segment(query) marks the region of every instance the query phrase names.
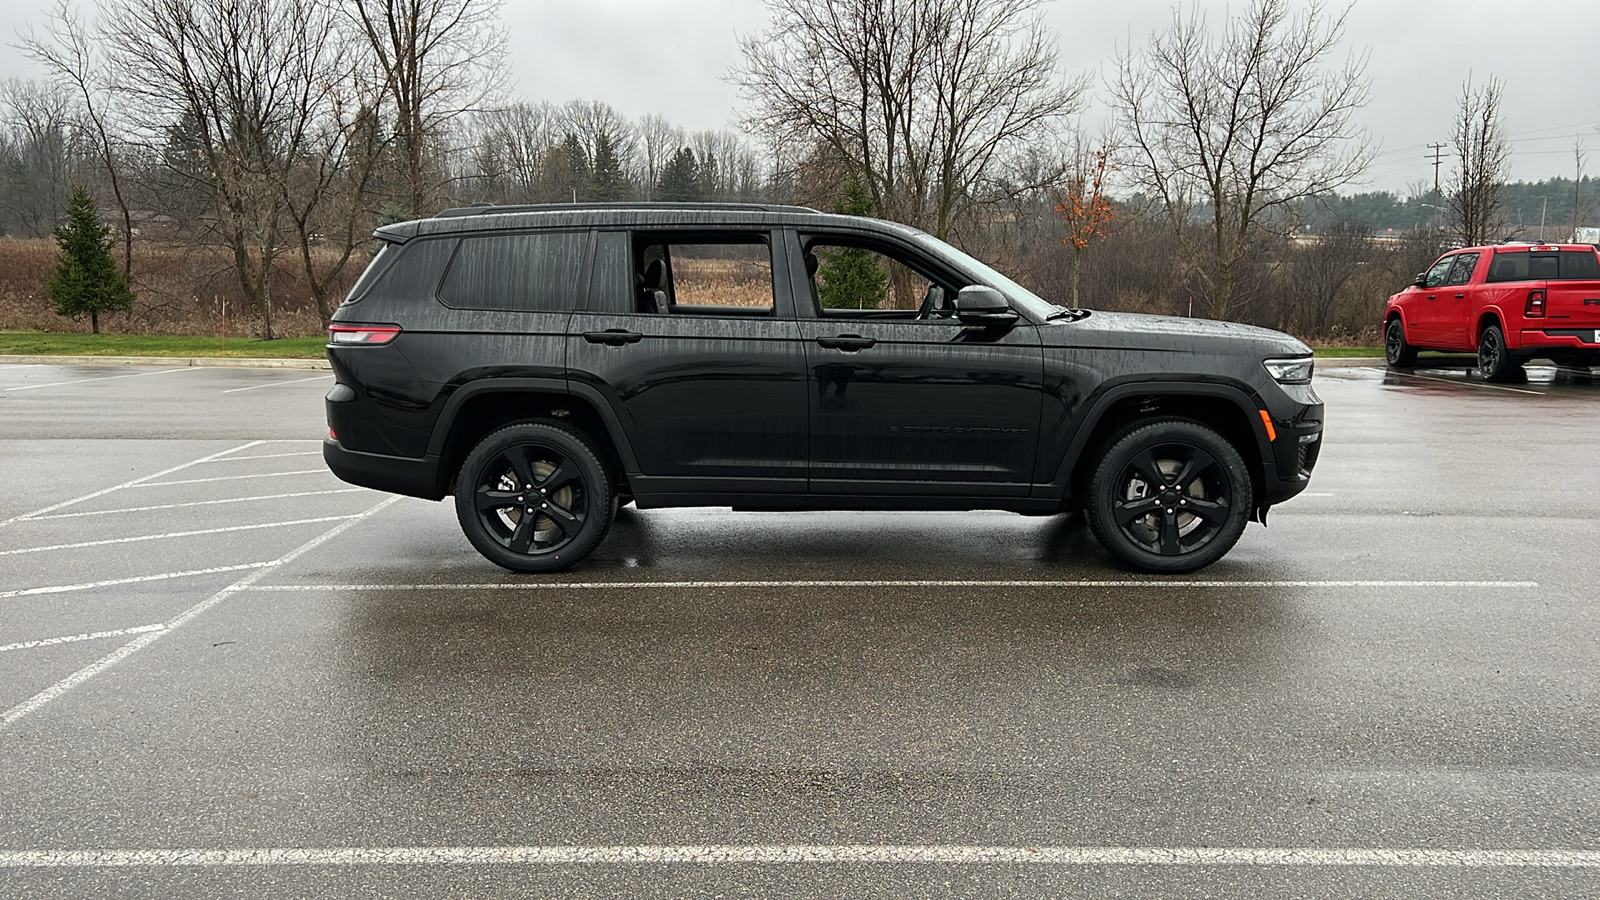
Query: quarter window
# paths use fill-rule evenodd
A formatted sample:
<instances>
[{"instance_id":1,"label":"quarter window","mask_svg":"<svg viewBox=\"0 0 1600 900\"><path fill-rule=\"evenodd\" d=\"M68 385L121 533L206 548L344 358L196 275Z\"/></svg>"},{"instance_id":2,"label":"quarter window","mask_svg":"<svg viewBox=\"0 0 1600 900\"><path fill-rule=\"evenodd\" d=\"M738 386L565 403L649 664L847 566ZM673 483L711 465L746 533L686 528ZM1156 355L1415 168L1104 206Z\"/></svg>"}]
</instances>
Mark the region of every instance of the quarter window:
<instances>
[{"instance_id":1,"label":"quarter window","mask_svg":"<svg viewBox=\"0 0 1600 900\"><path fill-rule=\"evenodd\" d=\"M581 275L587 266L588 232L554 232L464 237L440 288L439 299L452 308L531 312L570 311L578 308Z\"/></svg>"}]
</instances>

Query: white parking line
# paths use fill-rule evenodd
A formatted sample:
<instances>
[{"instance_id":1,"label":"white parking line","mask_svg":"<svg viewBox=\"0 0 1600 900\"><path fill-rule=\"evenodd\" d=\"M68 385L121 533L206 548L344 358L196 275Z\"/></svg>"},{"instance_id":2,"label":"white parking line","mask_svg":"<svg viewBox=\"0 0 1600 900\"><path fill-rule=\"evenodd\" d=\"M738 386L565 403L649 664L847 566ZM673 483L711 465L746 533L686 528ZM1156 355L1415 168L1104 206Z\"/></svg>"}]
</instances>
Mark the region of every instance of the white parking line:
<instances>
[{"instance_id":1,"label":"white parking line","mask_svg":"<svg viewBox=\"0 0 1600 900\"><path fill-rule=\"evenodd\" d=\"M152 479L162 477L217 458L264 443L264 441L253 441L163 470L39 509L0 521L0 527L23 521L120 490L139 486Z\"/></svg>"},{"instance_id":2,"label":"white parking line","mask_svg":"<svg viewBox=\"0 0 1600 900\"><path fill-rule=\"evenodd\" d=\"M166 626L161 623L131 628L90 633L9 644L0 646L0 652L37 648L62 644L87 641L138 634L163 630Z\"/></svg>"},{"instance_id":3,"label":"white parking line","mask_svg":"<svg viewBox=\"0 0 1600 900\"><path fill-rule=\"evenodd\" d=\"M16 589L0 592L0 598L42 595L73 592L129 584L159 581L261 568L272 565L268 562L243 564L120 578L85 583Z\"/></svg>"},{"instance_id":4,"label":"white parking line","mask_svg":"<svg viewBox=\"0 0 1600 900\"><path fill-rule=\"evenodd\" d=\"M0 715L0 729L5 728L48 704L77 686L88 681L239 592L273 569L283 566L338 536L362 519L374 515L403 498L392 496L380 502L357 517L352 517L300 546L254 570L232 584L164 623L164 629L139 635L127 644L56 683Z\"/></svg>"},{"instance_id":5,"label":"white parking line","mask_svg":"<svg viewBox=\"0 0 1600 900\"><path fill-rule=\"evenodd\" d=\"M309 474L329 474L329 470L324 468L309 470L299 470L287 472L263 473L174 481L140 483L129 487L155 487L204 483L260 478L281 477Z\"/></svg>"},{"instance_id":6,"label":"white parking line","mask_svg":"<svg viewBox=\"0 0 1600 900\"><path fill-rule=\"evenodd\" d=\"M770 588L952 587L1077 588L1146 588L1169 589L1204 588L1468 588L1536 588L1540 583L1529 581L1302 580L1266 581L1223 580L1208 581L1156 580L805 580L776 581L593 582L479 583L435 584L341 584L259 585L248 589L255 592L386 591L457 590L517 591L521 590Z\"/></svg>"},{"instance_id":7,"label":"white parking line","mask_svg":"<svg viewBox=\"0 0 1600 900\"><path fill-rule=\"evenodd\" d=\"M33 517L33 521L43 521L104 515L119 513L139 512L181 508L239 503L252 501L366 492L366 488L350 488L316 491L307 491L253 496L125 508L119 508L73 513L66 513Z\"/></svg>"},{"instance_id":8,"label":"white parking line","mask_svg":"<svg viewBox=\"0 0 1600 900\"><path fill-rule=\"evenodd\" d=\"M268 459L307 456L322 456L320 449L315 451L297 451L293 452L234 457L234 456L227 457L212 461L234 461Z\"/></svg>"},{"instance_id":9,"label":"white parking line","mask_svg":"<svg viewBox=\"0 0 1600 900\"><path fill-rule=\"evenodd\" d=\"M151 535L146 535L16 549L0 550L0 556L17 555L31 553L140 542L203 535L294 526L359 518L359 515L320 517L269 523L243 525Z\"/></svg>"},{"instance_id":10,"label":"white parking line","mask_svg":"<svg viewBox=\"0 0 1600 900\"><path fill-rule=\"evenodd\" d=\"M228 394L259 389L262 388L274 387L311 381L325 380L331 377L330 375L317 376L287 381L273 382L240 388L225 390L220 393L224 394Z\"/></svg>"},{"instance_id":11,"label":"white parking line","mask_svg":"<svg viewBox=\"0 0 1600 900\"><path fill-rule=\"evenodd\" d=\"M607 865L768 865L772 864L931 865L1029 865L1083 867L1251 867L1296 868L1336 867L1481 869L1520 868L1565 869L1600 867L1600 851L1581 849L1448 849L1339 847L1127 847L915 845L677 845L555 846L374 847L304 848L39 850L0 852L0 868L213 867L296 866L341 867L354 866Z\"/></svg>"},{"instance_id":12,"label":"white parking line","mask_svg":"<svg viewBox=\"0 0 1600 900\"><path fill-rule=\"evenodd\" d=\"M90 378L61 382L0 388L4 392L16 392L50 387L71 385L109 380L157 375L199 370L191 367L184 367L148 372Z\"/></svg>"}]
</instances>

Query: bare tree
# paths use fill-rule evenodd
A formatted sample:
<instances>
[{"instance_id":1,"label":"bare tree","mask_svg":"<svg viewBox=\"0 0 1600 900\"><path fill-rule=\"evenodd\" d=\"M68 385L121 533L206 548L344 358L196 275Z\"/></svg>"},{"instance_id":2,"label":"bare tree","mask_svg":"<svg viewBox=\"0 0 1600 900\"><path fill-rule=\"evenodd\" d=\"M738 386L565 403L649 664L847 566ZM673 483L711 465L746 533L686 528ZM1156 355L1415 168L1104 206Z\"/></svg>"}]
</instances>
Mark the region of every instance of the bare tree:
<instances>
[{"instance_id":1,"label":"bare tree","mask_svg":"<svg viewBox=\"0 0 1600 900\"><path fill-rule=\"evenodd\" d=\"M396 138L403 154L408 211L414 216L425 215L444 179L437 166L430 169L429 148L457 120L486 106L499 91L504 77L504 40L495 0L348 0L353 15L383 74Z\"/></svg>"},{"instance_id":2,"label":"bare tree","mask_svg":"<svg viewBox=\"0 0 1600 900\"><path fill-rule=\"evenodd\" d=\"M1043 24L1037 0L766 0L773 19L767 32L742 39L743 62L730 75L751 105L744 122L756 131L806 150L820 144L844 160L867 188L876 213L948 237L956 220L976 204L999 194L996 172L1005 158L1035 143L1055 141L1065 118L1080 108L1087 80L1068 81L1059 73L1056 39Z\"/></svg>"},{"instance_id":3,"label":"bare tree","mask_svg":"<svg viewBox=\"0 0 1600 900\"><path fill-rule=\"evenodd\" d=\"M1230 20L1222 34L1213 33L1200 11L1176 12L1170 30L1152 35L1148 48L1119 54L1110 87L1128 148L1124 168L1138 186L1159 200L1194 272L1210 290L1212 317L1223 318L1229 310L1239 266L1258 230L1270 223L1286 230L1296 201L1331 192L1357 179L1372 156L1364 133L1350 125L1351 114L1365 104L1368 94L1364 57L1351 57L1340 66L1324 67L1342 37L1347 12L1330 13L1316 0L1294 15L1289 0L1255 0L1242 16Z\"/></svg>"},{"instance_id":4,"label":"bare tree","mask_svg":"<svg viewBox=\"0 0 1600 900\"><path fill-rule=\"evenodd\" d=\"M74 14L67 0L58 0L42 36L29 29L22 33L21 48L26 55L43 65L60 82L76 93L107 177L111 193L122 219L123 273L131 278L133 229L131 208L117 155L116 127L111 120L111 112L115 104L107 90L108 80L92 38L81 19Z\"/></svg>"},{"instance_id":5,"label":"bare tree","mask_svg":"<svg viewBox=\"0 0 1600 900\"><path fill-rule=\"evenodd\" d=\"M1455 236L1465 245L1483 244L1495 239L1506 226L1502 205L1504 188L1509 168L1509 149L1500 119L1500 107L1504 83L1494 78L1475 91L1470 75L1463 85L1454 125L1452 145L1456 155L1456 168L1450 179L1444 200Z\"/></svg>"},{"instance_id":6,"label":"bare tree","mask_svg":"<svg viewBox=\"0 0 1600 900\"><path fill-rule=\"evenodd\" d=\"M647 200L652 199L654 190L664 168L675 153L685 145L684 131L659 114L650 113L641 117L636 130L638 137L637 171L636 176L640 185L640 198Z\"/></svg>"},{"instance_id":7,"label":"bare tree","mask_svg":"<svg viewBox=\"0 0 1600 900\"><path fill-rule=\"evenodd\" d=\"M6 167L0 175L5 182L3 219L15 223L26 236L48 237L64 212L77 156L77 126L73 104L64 91L54 85L12 79L0 84L0 123L5 133Z\"/></svg>"},{"instance_id":8,"label":"bare tree","mask_svg":"<svg viewBox=\"0 0 1600 900\"><path fill-rule=\"evenodd\" d=\"M286 189L313 142L322 96L338 78L329 65L342 51L337 33L337 11L323 0L106 0L101 26L115 87L140 117L146 134L162 133L173 123L186 123L194 159L177 171L210 197L215 217L212 230L230 260L244 298L264 315L264 338L273 339L272 276L290 209Z\"/></svg>"}]
</instances>

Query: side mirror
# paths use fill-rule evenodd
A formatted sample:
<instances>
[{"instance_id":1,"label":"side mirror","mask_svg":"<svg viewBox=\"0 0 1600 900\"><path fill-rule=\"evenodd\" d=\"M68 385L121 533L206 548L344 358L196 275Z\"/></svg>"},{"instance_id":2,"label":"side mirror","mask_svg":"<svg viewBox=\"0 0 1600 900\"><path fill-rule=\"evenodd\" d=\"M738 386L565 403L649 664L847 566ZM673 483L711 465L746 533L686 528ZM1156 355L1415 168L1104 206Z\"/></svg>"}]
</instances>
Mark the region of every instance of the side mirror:
<instances>
[{"instance_id":1,"label":"side mirror","mask_svg":"<svg viewBox=\"0 0 1600 900\"><path fill-rule=\"evenodd\" d=\"M1421 288L1426 286L1428 272L1420 272L1415 277L1412 283L1412 286Z\"/></svg>"},{"instance_id":2,"label":"side mirror","mask_svg":"<svg viewBox=\"0 0 1600 900\"><path fill-rule=\"evenodd\" d=\"M996 289L983 285L970 285L959 290L955 302L956 315L962 322L986 325L1002 325L1014 323L1018 318L1018 314L1010 308L1006 298Z\"/></svg>"}]
</instances>

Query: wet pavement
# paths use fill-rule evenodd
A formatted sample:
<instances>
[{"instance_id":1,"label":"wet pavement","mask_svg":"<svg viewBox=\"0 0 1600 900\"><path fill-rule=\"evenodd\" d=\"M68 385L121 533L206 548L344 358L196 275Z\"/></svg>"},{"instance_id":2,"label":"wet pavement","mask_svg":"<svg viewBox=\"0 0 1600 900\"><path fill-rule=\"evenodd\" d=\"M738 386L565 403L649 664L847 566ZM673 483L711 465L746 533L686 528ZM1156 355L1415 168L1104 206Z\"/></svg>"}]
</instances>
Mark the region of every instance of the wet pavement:
<instances>
[{"instance_id":1,"label":"wet pavement","mask_svg":"<svg viewBox=\"0 0 1600 900\"><path fill-rule=\"evenodd\" d=\"M1310 490L1253 527L1224 561L1190 577L1159 580L1118 569L1076 520L991 513L734 513L724 510L622 511L608 541L581 567L556 577L511 576L481 559L460 535L450 506L353 489L325 472L318 452L327 375L294 371L0 366L0 831L0 896L585 896L1591 897L1600 892L1600 525L1600 387L1573 373L1534 368L1526 385L1487 386L1461 369L1319 371L1316 383L1328 406L1327 442Z\"/></svg>"}]
</instances>

